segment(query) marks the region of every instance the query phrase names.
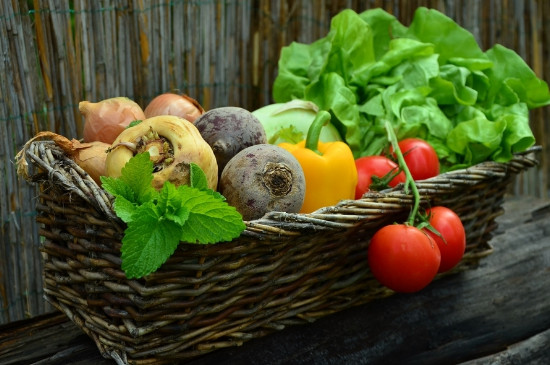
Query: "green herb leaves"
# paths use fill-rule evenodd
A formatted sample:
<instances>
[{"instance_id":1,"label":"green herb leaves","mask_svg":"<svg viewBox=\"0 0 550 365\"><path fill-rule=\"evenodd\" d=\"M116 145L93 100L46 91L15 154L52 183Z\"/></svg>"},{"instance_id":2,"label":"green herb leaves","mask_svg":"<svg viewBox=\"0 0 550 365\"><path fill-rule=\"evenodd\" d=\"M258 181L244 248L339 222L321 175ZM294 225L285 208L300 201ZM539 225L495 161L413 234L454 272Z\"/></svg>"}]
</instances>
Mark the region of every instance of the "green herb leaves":
<instances>
[{"instance_id":1,"label":"green herb leaves","mask_svg":"<svg viewBox=\"0 0 550 365\"><path fill-rule=\"evenodd\" d=\"M163 216L162 210L151 201L138 207L135 212L134 219L129 223L122 241L122 268L125 272L128 278L138 278L146 275L158 269L174 252L179 242L182 225L166 216Z\"/></svg>"},{"instance_id":2,"label":"green herb leaves","mask_svg":"<svg viewBox=\"0 0 550 365\"><path fill-rule=\"evenodd\" d=\"M119 178L101 177L103 188L115 197L114 206L115 212L127 225L122 243L122 268L128 278L140 278L157 270L175 251L180 241L201 244L229 241L239 236L246 227L240 214L232 207L227 204L221 194L206 188L206 177L198 165L191 163L191 186L182 185L178 187L167 181L159 192L151 186L153 167L147 152L135 156L125 165Z\"/></svg>"},{"instance_id":3,"label":"green herb leaves","mask_svg":"<svg viewBox=\"0 0 550 365\"><path fill-rule=\"evenodd\" d=\"M550 105L550 93L547 83L538 78L518 54L498 44L484 52L471 33L440 12L420 6L416 11L409 27L404 26L392 15L381 9L370 9L359 14L347 8L332 18L329 34L310 44L292 43L281 50L278 75L273 84L273 98L276 103L283 103L293 99L312 101L322 110L329 110L333 116L332 121L353 150L355 157L378 154L388 144L384 126L389 120L399 139L414 137L425 139L435 148L442 163L442 171L466 167L488 159L500 162L508 161L514 153L523 151L536 142L529 125L529 109Z\"/></svg>"}]
</instances>

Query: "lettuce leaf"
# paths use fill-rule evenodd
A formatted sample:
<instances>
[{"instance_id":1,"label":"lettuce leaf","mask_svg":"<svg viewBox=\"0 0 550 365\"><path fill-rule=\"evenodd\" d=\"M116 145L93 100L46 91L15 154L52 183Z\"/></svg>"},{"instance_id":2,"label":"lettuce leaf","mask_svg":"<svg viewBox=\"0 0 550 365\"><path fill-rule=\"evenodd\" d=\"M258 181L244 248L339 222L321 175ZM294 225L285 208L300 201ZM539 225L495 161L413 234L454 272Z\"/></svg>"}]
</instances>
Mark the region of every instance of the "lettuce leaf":
<instances>
[{"instance_id":1,"label":"lettuce leaf","mask_svg":"<svg viewBox=\"0 0 550 365\"><path fill-rule=\"evenodd\" d=\"M407 38L413 38L425 43L429 43L434 45L435 51L439 56L439 61L441 65L448 63L448 60L453 58L474 59L486 59L487 57L483 52L472 34L467 30L461 27L451 19L435 9L418 8L415 12L414 16L408 29L403 36Z\"/></svg>"},{"instance_id":2,"label":"lettuce leaf","mask_svg":"<svg viewBox=\"0 0 550 365\"><path fill-rule=\"evenodd\" d=\"M468 166L486 160L507 161L517 152L522 151L536 143L529 125L529 109L550 105L550 94L547 83L539 79L517 53L498 44L484 53L471 33L440 12L421 7L417 9L409 27L404 26L392 15L381 9L371 9L359 14L347 8L333 18L327 35L310 44L294 43L282 49L279 61L279 72L273 86L274 102L286 102L296 98L313 101L322 109L331 112L333 122L352 149L355 157L380 153L388 144L384 123L388 120L395 129L398 138L422 137L434 146L442 162L442 171Z\"/></svg>"},{"instance_id":3,"label":"lettuce leaf","mask_svg":"<svg viewBox=\"0 0 550 365\"><path fill-rule=\"evenodd\" d=\"M541 107L549 104L549 88L546 82L538 78L521 57L514 51L497 44L486 52L489 59L493 62L494 66L487 73L491 80L488 101L492 104L498 104L506 106L522 102L526 104L529 109Z\"/></svg>"}]
</instances>

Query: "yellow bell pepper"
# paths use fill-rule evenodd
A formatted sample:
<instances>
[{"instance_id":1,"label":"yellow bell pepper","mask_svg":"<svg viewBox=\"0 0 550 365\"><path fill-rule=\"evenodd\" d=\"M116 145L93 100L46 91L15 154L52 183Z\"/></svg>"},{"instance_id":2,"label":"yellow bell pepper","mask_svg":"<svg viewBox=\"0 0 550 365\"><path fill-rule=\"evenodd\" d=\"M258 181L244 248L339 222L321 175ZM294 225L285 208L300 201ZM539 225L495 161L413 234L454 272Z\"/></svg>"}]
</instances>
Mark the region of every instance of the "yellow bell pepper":
<instances>
[{"instance_id":1,"label":"yellow bell pepper","mask_svg":"<svg viewBox=\"0 0 550 365\"><path fill-rule=\"evenodd\" d=\"M299 162L304 172L306 184L306 190L304 202L300 213L310 213L322 207L334 205L343 199L354 199L357 180L357 172L353 153L346 143L339 141L323 143L318 141L322 127L330 121L330 114L325 111L320 111L309 128L306 139L296 144L282 143L278 145L293 154Z\"/></svg>"}]
</instances>

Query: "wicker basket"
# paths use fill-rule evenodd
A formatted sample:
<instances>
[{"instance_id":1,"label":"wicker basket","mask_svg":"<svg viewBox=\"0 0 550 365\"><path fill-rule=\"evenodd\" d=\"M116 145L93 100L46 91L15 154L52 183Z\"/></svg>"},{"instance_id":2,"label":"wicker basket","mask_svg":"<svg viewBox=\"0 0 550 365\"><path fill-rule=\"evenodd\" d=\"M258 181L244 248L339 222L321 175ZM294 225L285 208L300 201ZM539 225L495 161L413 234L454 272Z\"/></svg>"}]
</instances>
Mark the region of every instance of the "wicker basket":
<instances>
[{"instance_id":1,"label":"wicker basket","mask_svg":"<svg viewBox=\"0 0 550 365\"><path fill-rule=\"evenodd\" d=\"M273 212L258 220L247 222L247 228L239 238L231 242L213 245L181 244L175 254L156 272L141 280L127 280L120 267L120 247L125 225L113 214L110 197L51 141L33 141L25 152L25 160L30 162L29 180L39 183L40 197L37 208L43 243L45 297L93 339L103 355L122 364L156 364L192 358L219 348L238 345L246 341L295 324L306 323L335 312L393 294L374 279L368 268L366 254L369 238L382 225L406 219L412 204L412 196L406 194L398 187L384 192L368 194L363 199L341 203L307 215ZM509 183L514 175L537 164L536 147L514 157L509 163L485 162L467 169L443 174L417 184L423 204L444 205L456 211L463 221L468 236L466 253L461 263L453 272L473 268L493 250L488 241L496 227L495 218L502 213L502 202Z\"/></svg>"}]
</instances>

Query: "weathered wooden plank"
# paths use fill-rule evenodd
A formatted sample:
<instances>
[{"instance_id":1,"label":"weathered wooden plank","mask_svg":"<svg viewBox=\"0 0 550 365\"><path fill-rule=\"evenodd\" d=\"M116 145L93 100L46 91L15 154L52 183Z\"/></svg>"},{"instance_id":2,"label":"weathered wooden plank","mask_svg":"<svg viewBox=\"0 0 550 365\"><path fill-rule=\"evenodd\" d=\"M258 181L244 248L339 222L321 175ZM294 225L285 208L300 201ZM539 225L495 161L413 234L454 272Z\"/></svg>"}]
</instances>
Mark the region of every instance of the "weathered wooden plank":
<instances>
[{"instance_id":1,"label":"weathered wooden plank","mask_svg":"<svg viewBox=\"0 0 550 365\"><path fill-rule=\"evenodd\" d=\"M509 346L506 350L480 358L464 362L459 365L471 365L494 364L546 364L550 358L550 352L548 344L550 343L550 330L547 330L519 342Z\"/></svg>"},{"instance_id":2,"label":"weathered wooden plank","mask_svg":"<svg viewBox=\"0 0 550 365\"><path fill-rule=\"evenodd\" d=\"M89 338L72 323L67 321L67 317L63 314L56 312L29 320L14 322L3 327L0 336L0 364L28 364L40 361L52 364L62 364L64 358L68 358L68 363L80 358L82 352L89 353L97 364L99 352L94 347L90 346Z\"/></svg>"},{"instance_id":3,"label":"weathered wooden plank","mask_svg":"<svg viewBox=\"0 0 550 365\"><path fill-rule=\"evenodd\" d=\"M323 318L311 324L290 327L268 336L250 341L239 347L223 349L191 361L193 365L258 363L267 364L384 364L395 363L418 364L465 363L469 365L484 363L490 360L517 360L524 364L539 364L540 360L550 357L550 347L545 345L550 338L550 278L547 274L550 269L550 228L547 223L550 216L550 202L528 199L516 199L505 202L506 213L498 218L500 225L493 242L496 252L483 260L478 269L441 278L419 293L406 295L396 295ZM61 364L115 364L102 358L92 341L86 337L62 315L53 314L36 319L0 326L0 364L13 364L23 360L46 365ZM39 340L45 335L49 336L49 342Z\"/></svg>"}]
</instances>

